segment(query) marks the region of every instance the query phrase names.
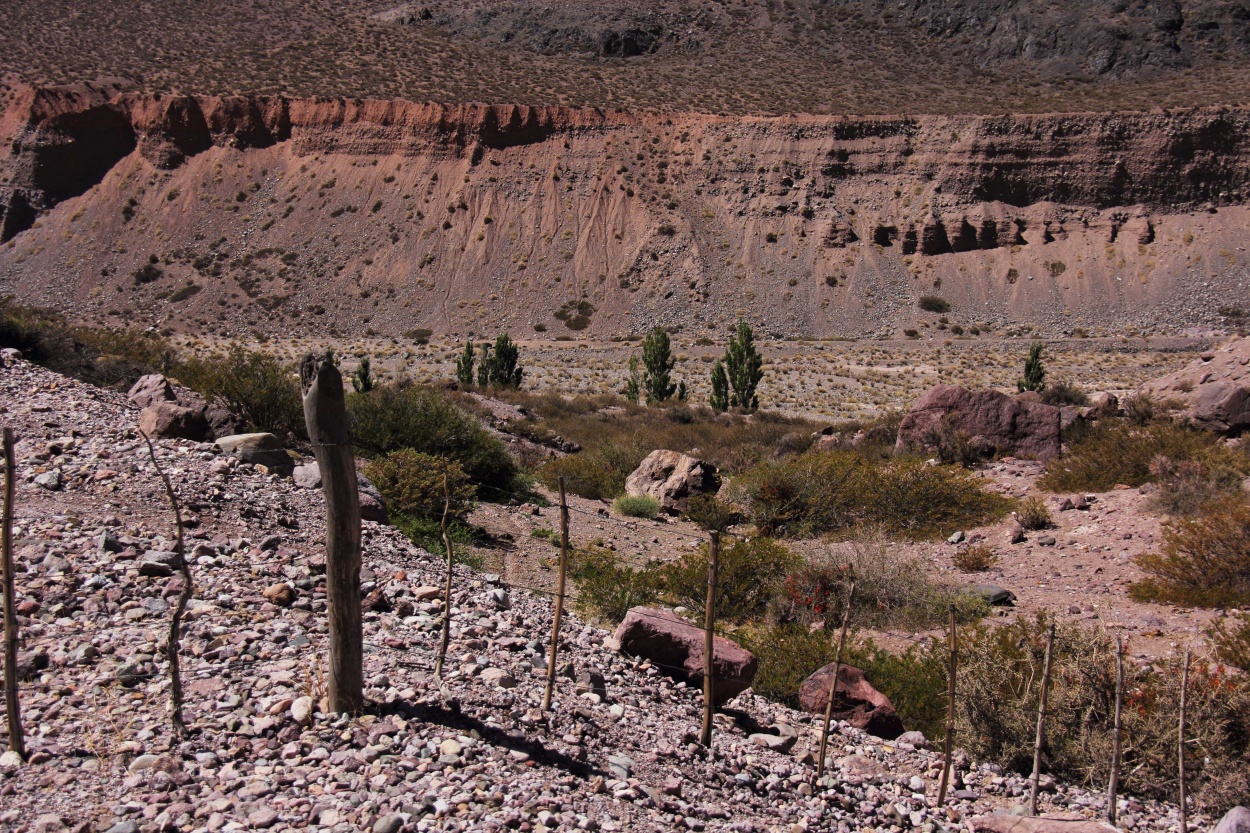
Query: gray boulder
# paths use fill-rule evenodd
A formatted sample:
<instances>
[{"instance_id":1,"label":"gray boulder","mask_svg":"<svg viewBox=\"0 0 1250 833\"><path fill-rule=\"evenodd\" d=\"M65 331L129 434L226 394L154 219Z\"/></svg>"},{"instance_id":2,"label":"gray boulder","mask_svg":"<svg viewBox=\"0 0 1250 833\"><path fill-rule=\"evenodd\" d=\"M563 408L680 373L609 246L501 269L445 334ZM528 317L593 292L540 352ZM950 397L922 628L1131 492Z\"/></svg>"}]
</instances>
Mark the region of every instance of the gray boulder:
<instances>
[{"instance_id":1,"label":"gray boulder","mask_svg":"<svg viewBox=\"0 0 1250 833\"><path fill-rule=\"evenodd\" d=\"M295 468L294 461L274 434L261 432L255 433L231 435L217 438L215 443L223 452L232 454L247 463L264 466L274 473L283 476L291 476Z\"/></svg>"},{"instance_id":2,"label":"gray boulder","mask_svg":"<svg viewBox=\"0 0 1250 833\"><path fill-rule=\"evenodd\" d=\"M1250 833L1250 809L1243 806L1235 806L1227 812L1213 830L1212 833Z\"/></svg>"},{"instance_id":3,"label":"gray boulder","mask_svg":"<svg viewBox=\"0 0 1250 833\"><path fill-rule=\"evenodd\" d=\"M388 512L383 497L373 484L361 473L357 471L358 492L362 519L388 525L389 521ZM308 489L321 489L322 480L318 464L314 460L296 467L293 472L293 480L297 487Z\"/></svg>"},{"instance_id":4,"label":"gray boulder","mask_svg":"<svg viewBox=\"0 0 1250 833\"><path fill-rule=\"evenodd\" d=\"M716 493L721 485L716 466L679 452L668 450L657 450L650 453L627 479L625 485L626 493L631 496L649 496L655 498L665 511L676 514L684 509L688 498L698 494Z\"/></svg>"}]
</instances>

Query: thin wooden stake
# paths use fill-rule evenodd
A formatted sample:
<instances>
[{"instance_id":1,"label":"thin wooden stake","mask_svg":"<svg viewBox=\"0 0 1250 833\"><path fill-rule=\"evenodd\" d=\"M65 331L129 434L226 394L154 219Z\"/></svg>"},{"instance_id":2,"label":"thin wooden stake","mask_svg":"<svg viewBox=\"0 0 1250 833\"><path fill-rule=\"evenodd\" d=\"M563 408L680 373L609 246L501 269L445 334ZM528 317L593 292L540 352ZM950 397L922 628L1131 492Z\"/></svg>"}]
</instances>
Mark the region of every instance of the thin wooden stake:
<instances>
[{"instance_id":1,"label":"thin wooden stake","mask_svg":"<svg viewBox=\"0 0 1250 833\"><path fill-rule=\"evenodd\" d=\"M1053 649L1056 627L1052 621L1049 629L1045 656L1042 686L1040 694L1032 776L1030 794L1030 815L1037 816L1038 798L1042 749L1044 741L1044 728L1053 656Z\"/></svg>"},{"instance_id":2,"label":"thin wooden stake","mask_svg":"<svg viewBox=\"0 0 1250 833\"><path fill-rule=\"evenodd\" d=\"M949 652L948 675L949 679L948 692L948 714L944 744L943 767L938 798L938 807L944 806L952 763L952 751L955 720L957 668L957 622L955 605L951 604L949 609L950 617Z\"/></svg>"},{"instance_id":3,"label":"thin wooden stake","mask_svg":"<svg viewBox=\"0 0 1250 833\"><path fill-rule=\"evenodd\" d=\"M327 616L329 633L328 708L333 713L359 714L365 707L363 688L363 646L360 583L361 561L361 523L357 477L353 455L342 378L331 353L306 355L301 363L300 372L306 428L321 474L326 507L326 572Z\"/></svg>"},{"instance_id":4,"label":"thin wooden stake","mask_svg":"<svg viewBox=\"0 0 1250 833\"><path fill-rule=\"evenodd\" d=\"M183 717L183 695L180 672L180 645L181 623L187 605L193 593L193 584L185 550L183 523L179 504L171 482L158 460L151 440L145 433L139 432L146 442L153 465L163 484L174 514L176 529L175 551L183 581L183 585L172 616L166 651L169 666L171 683L171 720L176 737L184 740L189 736Z\"/></svg>"},{"instance_id":5,"label":"thin wooden stake","mask_svg":"<svg viewBox=\"0 0 1250 833\"><path fill-rule=\"evenodd\" d=\"M1116 643L1117 661L1117 681L1114 716L1113 757L1108 792L1108 819L1111 825L1115 826L1117 818L1117 809L1119 777L1122 760L1122 712L1124 677L1123 652L1122 637L1117 637Z\"/></svg>"},{"instance_id":6,"label":"thin wooden stake","mask_svg":"<svg viewBox=\"0 0 1250 833\"><path fill-rule=\"evenodd\" d=\"M1185 761L1186 713L1187 709L1187 687L1190 664L1190 651L1186 648L1181 683L1178 741L1178 765L1179 787L1180 833L1187 833L1187 791Z\"/></svg>"},{"instance_id":7,"label":"thin wooden stake","mask_svg":"<svg viewBox=\"0 0 1250 833\"><path fill-rule=\"evenodd\" d=\"M11 428L5 427L3 431L3 449L5 464L3 514L0 537L0 567L2 571L4 618L4 647L5 669L4 679L9 749L17 753L24 761L26 757L23 729L20 718L17 671L18 627L16 618L12 542L12 525L14 513L15 489L15 467L14 435Z\"/></svg>"},{"instance_id":8,"label":"thin wooden stake","mask_svg":"<svg viewBox=\"0 0 1250 833\"><path fill-rule=\"evenodd\" d=\"M449 643L452 596L453 570L453 551L451 542L448 532L448 521L451 501L448 475L444 472L443 481L445 497L445 503L441 521L441 532L446 554L446 573L444 593L444 606L439 649L436 660L435 673L437 678L442 679L444 662Z\"/></svg>"},{"instance_id":9,"label":"thin wooden stake","mask_svg":"<svg viewBox=\"0 0 1250 833\"><path fill-rule=\"evenodd\" d=\"M822 729L817 772L818 782L823 776L825 765L827 745L834 701L836 697L836 691L842 663L845 642L851 614L855 591L855 578L853 568L849 573L849 586L846 606L844 612L835 657L834 670L825 710Z\"/></svg>"},{"instance_id":10,"label":"thin wooden stake","mask_svg":"<svg viewBox=\"0 0 1250 833\"><path fill-rule=\"evenodd\" d=\"M707 589L705 612L704 677L703 683L704 695L704 711L700 742L705 747L710 747L712 738L714 690L714 636L716 591L718 579L720 532L711 530L710 535Z\"/></svg>"},{"instance_id":11,"label":"thin wooden stake","mask_svg":"<svg viewBox=\"0 0 1250 833\"><path fill-rule=\"evenodd\" d=\"M555 682L559 640L559 635L563 613L566 584L566 576L569 542L569 516L565 488L565 478L562 476L557 478L560 501L561 538L557 590L554 601L553 624L545 689L541 708L544 712L550 710Z\"/></svg>"}]
</instances>

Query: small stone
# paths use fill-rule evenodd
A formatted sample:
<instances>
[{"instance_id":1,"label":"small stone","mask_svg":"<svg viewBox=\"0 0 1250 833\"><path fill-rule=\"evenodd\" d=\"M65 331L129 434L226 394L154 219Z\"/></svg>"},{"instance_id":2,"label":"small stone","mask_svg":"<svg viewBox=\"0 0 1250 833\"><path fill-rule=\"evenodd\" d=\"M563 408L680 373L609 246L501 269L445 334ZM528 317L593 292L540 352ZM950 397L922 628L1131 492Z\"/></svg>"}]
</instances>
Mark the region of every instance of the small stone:
<instances>
[{"instance_id":1,"label":"small stone","mask_svg":"<svg viewBox=\"0 0 1250 833\"><path fill-rule=\"evenodd\" d=\"M913 793L923 793L925 790L925 783L923 779L917 776L911 776L908 786Z\"/></svg>"},{"instance_id":2,"label":"small stone","mask_svg":"<svg viewBox=\"0 0 1250 833\"><path fill-rule=\"evenodd\" d=\"M314 708L312 696L301 696L292 701L290 708L290 713L293 720L301 727L306 726L310 724Z\"/></svg>"},{"instance_id":3,"label":"small stone","mask_svg":"<svg viewBox=\"0 0 1250 833\"><path fill-rule=\"evenodd\" d=\"M770 749L779 752L786 752L795 744L795 738L765 733L757 733L749 735L749 740L755 745Z\"/></svg>"},{"instance_id":4,"label":"small stone","mask_svg":"<svg viewBox=\"0 0 1250 833\"><path fill-rule=\"evenodd\" d=\"M107 829L106 833L139 833L140 828L135 820L124 820Z\"/></svg>"},{"instance_id":5,"label":"small stone","mask_svg":"<svg viewBox=\"0 0 1250 833\"><path fill-rule=\"evenodd\" d=\"M60 489L62 485L61 475L59 470L54 470L38 475L34 480L35 485L50 491L56 491Z\"/></svg>"},{"instance_id":6,"label":"small stone","mask_svg":"<svg viewBox=\"0 0 1250 833\"><path fill-rule=\"evenodd\" d=\"M961 531L957 531L948 537L947 542L951 544L957 544L963 542L965 539L965 532Z\"/></svg>"},{"instance_id":7,"label":"small stone","mask_svg":"<svg viewBox=\"0 0 1250 833\"><path fill-rule=\"evenodd\" d=\"M289 607L295 600L298 594L296 590L290 585L286 583L276 583L266 588L262 593L264 597L273 604L279 607Z\"/></svg>"},{"instance_id":8,"label":"small stone","mask_svg":"<svg viewBox=\"0 0 1250 833\"><path fill-rule=\"evenodd\" d=\"M11 749L0 755L0 769L8 769L20 767L23 763L22 759L15 750Z\"/></svg>"},{"instance_id":9,"label":"small stone","mask_svg":"<svg viewBox=\"0 0 1250 833\"><path fill-rule=\"evenodd\" d=\"M373 833L399 833L404 821L402 816L398 814L393 813L380 817L374 824L372 828Z\"/></svg>"},{"instance_id":10,"label":"small stone","mask_svg":"<svg viewBox=\"0 0 1250 833\"><path fill-rule=\"evenodd\" d=\"M155 766L158 761L158 756L151 754L143 754L135 758L128 767L128 771L135 772L150 769Z\"/></svg>"},{"instance_id":11,"label":"small stone","mask_svg":"<svg viewBox=\"0 0 1250 833\"><path fill-rule=\"evenodd\" d=\"M276 811L268 807L262 807L255 810L248 815L248 822L253 828L260 829L266 829L273 826L279 821L279 817Z\"/></svg>"},{"instance_id":12,"label":"small stone","mask_svg":"<svg viewBox=\"0 0 1250 833\"><path fill-rule=\"evenodd\" d=\"M462 746L457 740L448 738L442 741L439 745L439 750L442 755L453 756L459 756L462 752Z\"/></svg>"},{"instance_id":13,"label":"small stone","mask_svg":"<svg viewBox=\"0 0 1250 833\"><path fill-rule=\"evenodd\" d=\"M506 689L514 688L517 684L516 679L509 673L503 669L491 667L486 669L481 673L480 677L486 684Z\"/></svg>"}]
</instances>

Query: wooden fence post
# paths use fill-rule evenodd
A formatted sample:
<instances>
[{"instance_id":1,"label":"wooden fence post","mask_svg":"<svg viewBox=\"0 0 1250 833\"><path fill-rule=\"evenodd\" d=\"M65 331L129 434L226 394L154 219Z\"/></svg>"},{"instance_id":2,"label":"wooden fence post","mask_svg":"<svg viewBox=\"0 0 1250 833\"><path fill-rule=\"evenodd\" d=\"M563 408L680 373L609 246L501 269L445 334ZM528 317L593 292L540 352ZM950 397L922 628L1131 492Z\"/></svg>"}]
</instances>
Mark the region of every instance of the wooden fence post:
<instances>
[{"instance_id":1,"label":"wooden fence post","mask_svg":"<svg viewBox=\"0 0 1250 833\"><path fill-rule=\"evenodd\" d=\"M955 605L951 604L949 609L950 617L949 651L948 674L949 679L948 692L948 714L944 744L943 767L938 796L938 807L943 806L946 797L952 761L953 736L955 721L957 668L957 622Z\"/></svg>"},{"instance_id":2,"label":"wooden fence post","mask_svg":"<svg viewBox=\"0 0 1250 833\"><path fill-rule=\"evenodd\" d=\"M718 578L718 567L720 536L719 531L710 531L710 538L706 604L705 608L704 681L704 711L700 742L704 746L710 748L713 728L714 678L714 635L716 590Z\"/></svg>"},{"instance_id":3,"label":"wooden fence post","mask_svg":"<svg viewBox=\"0 0 1250 833\"><path fill-rule=\"evenodd\" d=\"M300 372L306 428L321 473L327 513L326 554L327 601L329 637L328 701L331 712L357 714L364 709L362 620L360 590L361 552L361 525L357 479L346 410L342 378L330 353L319 355L309 353L301 361Z\"/></svg>"},{"instance_id":4,"label":"wooden fence post","mask_svg":"<svg viewBox=\"0 0 1250 833\"><path fill-rule=\"evenodd\" d=\"M1030 815L1037 816L1037 811L1042 749L1044 741L1044 726L1053 656L1053 650L1056 627L1052 621L1049 629L1044 664L1044 670L1039 701L1038 715L1030 793Z\"/></svg>"},{"instance_id":5,"label":"wooden fence post","mask_svg":"<svg viewBox=\"0 0 1250 833\"><path fill-rule=\"evenodd\" d=\"M1117 809L1119 777L1122 758L1122 712L1124 677L1123 654L1123 644L1122 637L1117 636L1116 644L1117 660L1117 681L1114 718L1113 757L1108 792L1108 819L1110 824L1115 826L1117 818Z\"/></svg>"},{"instance_id":6,"label":"wooden fence post","mask_svg":"<svg viewBox=\"0 0 1250 833\"><path fill-rule=\"evenodd\" d=\"M849 573L849 586L846 606L844 610L836 652L833 675L829 690L824 716L820 743L817 776L818 782L823 776L825 765L828 737L836 691L842 663L845 641L853 604L855 589L855 580L853 567Z\"/></svg>"},{"instance_id":7,"label":"wooden fence post","mask_svg":"<svg viewBox=\"0 0 1250 833\"><path fill-rule=\"evenodd\" d=\"M6 426L3 430L3 448L5 467L2 530L0 537L0 566L2 573L4 616L4 648L5 670L4 680L9 749L17 753L24 761L26 757L23 729L21 724L17 672L18 627L16 616L13 572L12 531L15 495L15 441L12 429Z\"/></svg>"},{"instance_id":8,"label":"wooden fence post","mask_svg":"<svg viewBox=\"0 0 1250 833\"><path fill-rule=\"evenodd\" d=\"M1187 698L1187 687L1190 664L1190 649L1185 650L1182 674L1179 713L1178 740L1178 767L1179 787L1180 833L1187 833L1187 791L1185 762L1186 758L1185 748Z\"/></svg>"},{"instance_id":9,"label":"wooden fence post","mask_svg":"<svg viewBox=\"0 0 1250 833\"><path fill-rule=\"evenodd\" d=\"M559 639L564 604L569 543L569 517L565 486L565 478L562 476L557 478L560 501L561 538L557 590L554 601L553 624L545 689L541 707L544 712L550 710L555 682Z\"/></svg>"},{"instance_id":10,"label":"wooden fence post","mask_svg":"<svg viewBox=\"0 0 1250 833\"><path fill-rule=\"evenodd\" d=\"M174 488L166 473L159 463L151 440L145 433L139 432L146 442L153 465L163 484L174 514L176 531L175 550L183 580L183 585L172 615L166 653L169 664L171 684L171 720L176 737L186 740L188 733L183 716L183 695L180 672L180 642L181 624L185 609L193 593L193 587L189 564L186 557L183 524L180 508Z\"/></svg>"},{"instance_id":11,"label":"wooden fence post","mask_svg":"<svg viewBox=\"0 0 1250 833\"><path fill-rule=\"evenodd\" d=\"M444 607L441 627L440 642L435 665L435 674L438 679L442 680L444 663L449 644L453 583L453 551L448 529L448 522L451 500L448 474L444 473L443 480L445 503L441 521L441 533L446 555L446 569L444 593Z\"/></svg>"}]
</instances>

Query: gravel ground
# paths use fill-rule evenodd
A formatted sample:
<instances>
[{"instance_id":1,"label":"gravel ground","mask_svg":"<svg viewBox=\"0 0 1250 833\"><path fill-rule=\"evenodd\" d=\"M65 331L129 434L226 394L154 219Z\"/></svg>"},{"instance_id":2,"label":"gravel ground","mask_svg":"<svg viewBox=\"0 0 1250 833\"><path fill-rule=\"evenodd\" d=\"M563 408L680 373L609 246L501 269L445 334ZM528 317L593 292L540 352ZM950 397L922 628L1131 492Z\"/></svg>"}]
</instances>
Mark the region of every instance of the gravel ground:
<instances>
[{"instance_id":1,"label":"gravel ground","mask_svg":"<svg viewBox=\"0 0 1250 833\"><path fill-rule=\"evenodd\" d=\"M21 698L30 762L0 761L0 829L18 831L373 830L755 830L961 830L972 817L1016 806L1027 791L1024 779L957 755L952 804L935 807L940 758L918 737L887 743L839 723L829 773L815 782L813 719L746 693L725 708L710 752L696 743L702 697L648 663L615 653L609 634L571 615L564 622L560 683L553 712L539 712L551 601L462 567L456 570L449 674L440 686L431 672L441 609L441 562L384 525L364 523L365 671L370 710L359 717L323 713L325 626L322 496L195 443L160 441L157 450L187 509L194 588L182 644L189 739L181 743L170 734L164 638L180 581L170 566L172 519L135 424L137 413L123 398L17 361L0 370L0 420L19 434L16 522L17 599L23 638ZM1106 805L1101 794L1047 783L1042 809L1096 817ZM1122 802L1122 827L1166 831L1179 827L1175 807L1130 799Z\"/></svg>"}]
</instances>

